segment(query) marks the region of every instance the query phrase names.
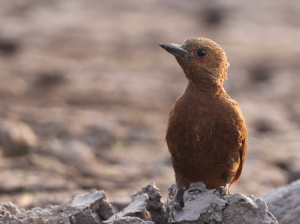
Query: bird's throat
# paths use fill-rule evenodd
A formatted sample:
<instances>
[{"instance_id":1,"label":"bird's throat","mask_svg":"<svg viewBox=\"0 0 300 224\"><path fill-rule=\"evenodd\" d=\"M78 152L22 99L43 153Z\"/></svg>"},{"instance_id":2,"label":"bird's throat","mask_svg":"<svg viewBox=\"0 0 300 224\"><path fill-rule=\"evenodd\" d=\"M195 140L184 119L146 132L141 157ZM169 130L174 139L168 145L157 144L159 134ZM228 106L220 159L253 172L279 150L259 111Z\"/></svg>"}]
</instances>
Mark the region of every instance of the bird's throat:
<instances>
[{"instance_id":1,"label":"bird's throat","mask_svg":"<svg viewBox=\"0 0 300 224\"><path fill-rule=\"evenodd\" d=\"M225 91L222 86L223 85L218 85L213 83L197 82L190 81L187 86L187 87L184 93L190 96L196 96L200 97L209 95L211 97L219 95L223 93L225 93Z\"/></svg>"}]
</instances>

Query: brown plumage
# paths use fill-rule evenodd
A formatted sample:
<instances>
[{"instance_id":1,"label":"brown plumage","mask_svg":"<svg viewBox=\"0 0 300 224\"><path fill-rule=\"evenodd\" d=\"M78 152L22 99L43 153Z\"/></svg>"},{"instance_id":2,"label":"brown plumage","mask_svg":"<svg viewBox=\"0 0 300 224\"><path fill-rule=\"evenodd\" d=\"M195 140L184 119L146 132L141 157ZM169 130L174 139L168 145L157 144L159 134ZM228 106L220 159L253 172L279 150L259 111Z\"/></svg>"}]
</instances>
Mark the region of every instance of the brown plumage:
<instances>
[{"instance_id":1,"label":"brown plumage","mask_svg":"<svg viewBox=\"0 0 300 224\"><path fill-rule=\"evenodd\" d=\"M239 179L241 174L245 157L247 146L247 132L245 122L238 104L233 100L229 96L222 87L223 81L227 79L227 69L229 65L224 50L213 41L205 38L189 38L182 45L172 44L160 44L164 49L173 54L182 68L189 82L185 91L175 102L171 110L168 122L166 140L170 152L176 179L176 183L179 190L177 198L182 204L182 199L183 189L187 189L191 183L200 181L204 182L208 189L217 189L221 196L228 193L228 189L232 183L236 183Z\"/></svg>"}]
</instances>

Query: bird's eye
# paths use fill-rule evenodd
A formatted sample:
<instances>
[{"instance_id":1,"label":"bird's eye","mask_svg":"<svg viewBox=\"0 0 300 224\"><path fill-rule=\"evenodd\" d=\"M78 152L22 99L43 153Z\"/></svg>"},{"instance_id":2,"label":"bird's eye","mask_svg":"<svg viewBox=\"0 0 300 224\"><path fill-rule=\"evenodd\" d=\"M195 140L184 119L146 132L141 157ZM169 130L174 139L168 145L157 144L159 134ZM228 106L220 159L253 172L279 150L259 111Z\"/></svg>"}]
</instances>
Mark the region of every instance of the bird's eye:
<instances>
[{"instance_id":1,"label":"bird's eye","mask_svg":"<svg viewBox=\"0 0 300 224\"><path fill-rule=\"evenodd\" d=\"M197 50L197 56L200 57L204 57L206 55L206 51L204 49L201 49Z\"/></svg>"}]
</instances>

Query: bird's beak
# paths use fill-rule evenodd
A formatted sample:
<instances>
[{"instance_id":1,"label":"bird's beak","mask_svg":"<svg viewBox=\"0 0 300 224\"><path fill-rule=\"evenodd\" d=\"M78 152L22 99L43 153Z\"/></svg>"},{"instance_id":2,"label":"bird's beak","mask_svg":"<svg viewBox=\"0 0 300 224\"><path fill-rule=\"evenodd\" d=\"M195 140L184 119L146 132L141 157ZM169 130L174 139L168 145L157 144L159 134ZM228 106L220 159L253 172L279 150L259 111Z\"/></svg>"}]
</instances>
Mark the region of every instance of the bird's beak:
<instances>
[{"instance_id":1,"label":"bird's beak","mask_svg":"<svg viewBox=\"0 0 300 224\"><path fill-rule=\"evenodd\" d=\"M190 54L180 45L172 43L163 43L158 45L162 46L161 47L167 51L175 56L177 56L181 58L186 60L189 55L190 57Z\"/></svg>"}]
</instances>

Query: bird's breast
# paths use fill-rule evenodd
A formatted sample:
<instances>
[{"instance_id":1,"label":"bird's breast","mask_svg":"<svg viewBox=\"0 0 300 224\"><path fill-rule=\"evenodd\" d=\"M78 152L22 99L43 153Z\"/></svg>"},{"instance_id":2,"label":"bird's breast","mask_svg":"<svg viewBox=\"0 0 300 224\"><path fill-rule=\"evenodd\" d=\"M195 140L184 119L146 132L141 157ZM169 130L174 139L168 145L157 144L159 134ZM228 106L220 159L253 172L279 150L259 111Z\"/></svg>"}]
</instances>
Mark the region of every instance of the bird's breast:
<instances>
[{"instance_id":1,"label":"bird's breast","mask_svg":"<svg viewBox=\"0 0 300 224\"><path fill-rule=\"evenodd\" d=\"M188 104L179 101L177 105L174 105L169 118L166 138L169 150L171 155L174 168L177 172L181 172L183 176L191 181L202 181L210 183L216 179L222 182L222 177L227 173L235 173L239 165L239 150L241 143L240 134L234 118L231 113L232 111L230 107L226 108L223 103L213 104L215 102L195 103L195 102Z\"/></svg>"}]
</instances>

